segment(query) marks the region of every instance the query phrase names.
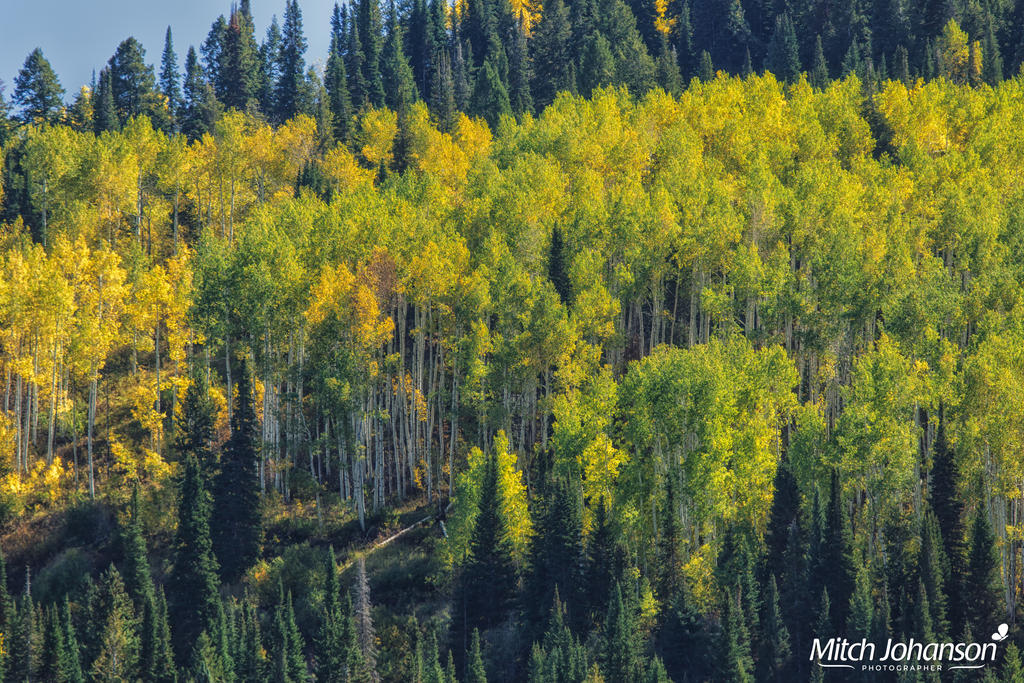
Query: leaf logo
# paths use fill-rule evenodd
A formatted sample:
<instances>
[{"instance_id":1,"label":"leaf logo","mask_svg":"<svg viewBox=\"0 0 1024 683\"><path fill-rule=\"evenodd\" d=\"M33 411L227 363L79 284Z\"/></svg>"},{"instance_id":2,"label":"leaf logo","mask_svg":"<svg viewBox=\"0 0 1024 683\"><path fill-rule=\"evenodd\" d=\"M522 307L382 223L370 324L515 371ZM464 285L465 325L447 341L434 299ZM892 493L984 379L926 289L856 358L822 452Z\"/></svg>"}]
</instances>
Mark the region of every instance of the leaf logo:
<instances>
[{"instance_id":1,"label":"leaf logo","mask_svg":"<svg viewBox=\"0 0 1024 683\"><path fill-rule=\"evenodd\" d=\"M1008 635L1008 625L1004 623L999 625L997 632L992 634L991 639L995 641L1000 642L1006 639Z\"/></svg>"}]
</instances>

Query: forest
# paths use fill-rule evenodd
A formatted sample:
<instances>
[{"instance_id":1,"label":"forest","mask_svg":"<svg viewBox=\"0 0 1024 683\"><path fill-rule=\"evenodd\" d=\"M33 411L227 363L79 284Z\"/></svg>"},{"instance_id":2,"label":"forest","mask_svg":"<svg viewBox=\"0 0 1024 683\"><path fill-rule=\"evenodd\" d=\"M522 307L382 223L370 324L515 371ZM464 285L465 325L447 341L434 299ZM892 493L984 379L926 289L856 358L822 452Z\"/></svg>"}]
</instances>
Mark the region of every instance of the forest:
<instances>
[{"instance_id":1,"label":"forest","mask_svg":"<svg viewBox=\"0 0 1024 683\"><path fill-rule=\"evenodd\" d=\"M158 69L133 38L70 100L41 49L29 54L0 110L0 681L147 681L657 683L696 681L940 681L937 668L852 673L825 667L812 653L814 639L997 644L998 656L979 670L942 671L942 680L1024 681L1024 294L1024 80L1017 75L1024 9L1007 5L853 3L841 12L825 3L571 1L359 2L334 9L328 60L308 63L300 7L292 0L258 44L248 1L231 9L179 66L170 28Z\"/></svg>"}]
</instances>

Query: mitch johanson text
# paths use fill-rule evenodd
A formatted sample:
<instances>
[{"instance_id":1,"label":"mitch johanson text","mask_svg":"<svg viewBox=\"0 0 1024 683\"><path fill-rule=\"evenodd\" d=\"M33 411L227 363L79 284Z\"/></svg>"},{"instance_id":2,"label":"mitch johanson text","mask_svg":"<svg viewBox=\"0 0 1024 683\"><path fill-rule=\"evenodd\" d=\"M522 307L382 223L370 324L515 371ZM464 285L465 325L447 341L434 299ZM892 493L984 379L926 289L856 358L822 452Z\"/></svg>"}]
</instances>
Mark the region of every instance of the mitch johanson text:
<instances>
[{"instance_id":1,"label":"mitch johanson text","mask_svg":"<svg viewBox=\"0 0 1024 683\"><path fill-rule=\"evenodd\" d=\"M864 639L852 642L844 638L819 639L815 638L812 644L810 660L817 661L823 666L845 666L853 668L850 664L868 662L946 662L982 665L995 660L997 643L993 642L985 643L919 642L912 639L906 642L889 639L881 653L881 657L876 659L880 649L875 644Z\"/></svg>"}]
</instances>

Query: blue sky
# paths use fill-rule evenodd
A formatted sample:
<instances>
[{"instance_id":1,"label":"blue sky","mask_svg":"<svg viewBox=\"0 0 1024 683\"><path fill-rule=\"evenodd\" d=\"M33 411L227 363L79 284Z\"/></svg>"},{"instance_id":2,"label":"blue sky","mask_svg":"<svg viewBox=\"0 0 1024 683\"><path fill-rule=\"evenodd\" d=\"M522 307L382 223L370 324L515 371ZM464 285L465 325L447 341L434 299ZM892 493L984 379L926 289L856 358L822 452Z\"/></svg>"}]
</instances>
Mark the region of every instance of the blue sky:
<instances>
[{"instance_id":1,"label":"blue sky","mask_svg":"<svg viewBox=\"0 0 1024 683\"><path fill-rule=\"evenodd\" d=\"M81 86L90 81L93 70L99 71L122 40L133 34L145 47L147 62L158 68L166 27L171 26L181 69L189 44L199 47L217 16L230 12L231 0L0 0L0 78L5 84L5 97L9 102L13 87L13 80L28 54L39 46L53 65L70 100ZM329 22L334 0L299 0L303 15L303 23L309 47L306 57L308 63L325 61L329 40ZM262 40L272 15L282 18L285 0L251 0L258 41Z\"/></svg>"}]
</instances>

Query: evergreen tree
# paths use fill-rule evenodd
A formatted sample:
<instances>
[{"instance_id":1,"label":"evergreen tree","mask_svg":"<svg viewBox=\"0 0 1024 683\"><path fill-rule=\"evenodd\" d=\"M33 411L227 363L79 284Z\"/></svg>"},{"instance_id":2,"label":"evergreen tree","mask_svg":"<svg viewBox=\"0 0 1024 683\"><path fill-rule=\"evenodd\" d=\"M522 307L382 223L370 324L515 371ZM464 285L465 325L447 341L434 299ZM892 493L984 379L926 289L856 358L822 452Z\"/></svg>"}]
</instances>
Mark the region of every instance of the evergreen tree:
<instances>
[{"instance_id":1,"label":"evergreen tree","mask_svg":"<svg viewBox=\"0 0 1024 683\"><path fill-rule=\"evenodd\" d=\"M589 96L595 89L611 85L615 77L615 61L611 51L610 45L604 35L598 31L593 31L586 37L580 57L580 66L578 75L579 89L581 94Z\"/></svg>"},{"instance_id":2,"label":"evergreen tree","mask_svg":"<svg viewBox=\"0 0 1024 683\"><path fill-rule=\"evenodd\" d=\"M336 141L343 143L349 140L351 133L350 129L352 112L352 106L349 94L347 72L343 53L345 37L339 7L335 4L335 17L332 21L338 25L332 35L331 45L324 78L324 84L328 93L333 129L333 136Z\"/></svg>"},{"instance_id":3,"label":"evergreen tree","mask_svg":"<svg viewBox=\"0 0 1024 683\"><path fill-rule=\"evenodd\" d=\"M498 484L498 470L496 454L492 453L487 456L486 466L479 497L479 509L470 540L469 556L464 563L453 621L454 643L458 651L465 652L468 647L468 636L474 628L486 629L502 621L511 605L516 585L516 574L511 545L508 537L507 522L503 515Z\"/></svg>"},{"instance_id":4,"label":"evergreen tree","mask_svg":"<svg viewBox=\"0 0 1024 683\"><path fill-rule=\"evenodd\" d=\"M512 35L509 41L508 56L509 65L508 88L510 104L513 113L520 117L523 113L533 113L533 100L531 90L533 76L527 36L524 20L520 17L512 26Z\"/></svg>"},{"instance_id":5,"label":"evergreen tree","mask_svg":"<svg viewBox=\"0 0 1024 683\"><path fill-rule=\"evenodd\" d=\"M620 681L627 683L640 680L642 665L639 655L639 644L637 640L637 625L632 606L624 599L620 585L616 582L611 593L605 622L602 642L603 650L603 662L602 671L609 680Z\"/></svg>"},{"instance_id":6,"label":"evergreen tree","mask_svg":"<svg viewBox=\"0 0 1024 683\"><path fill-rule=\"evenodd\" d=\"M821 89L825 88L829 79L829 70L824 53L822 40L820 34L816 38L811 71L809 77L810 83L815 87Z\"/></svg>"},{"instance_id":7,"label":"evergreen tree","mask_svg":"<svg viewBox=\"0 0 1024 683\"><path fill-rule=\"evenodd\" d=\"M703 615L697 607L689 589L684 580L675 595L669 597L666 613L656 640L657 648L671 677L675 680L683 680L687 677L691 677L695 680L706 680L711 678L717 662L717 648L712 631L708 626Z\"/></svg>"},{"instance_id":8,"label":"evergreen tree","mask_svg":"<svg viewBox=\"0 0 1024 683\"><path fill-rule=\"evenodd\" d=\"M182 105L178 120L181 131L190 139L197 139L213 130L214 123L220 112L220 105L210 84L206 79L195 50L190 47L186 57L185 74ZM99 121L99 109L97 109L97 121Z\"/></svg>"},{"instance_id":9,"label":"evergreen tree","mask_svg":"<svg viewBox=\"0 0 1024 683\"><path fill-rule=\"evenodd\" d=\"M172 33L169 25L165 37L165 42L161 60L161 66L159 78L159 88L166 101L166 105L173 121L176 117L181 105L182 96L181 85L181 79L178 68L177 54L174 49Z\"/></svg>"},{"instance_id":10,"label":"evergreen tree","mask_svg":"<svg viewBox=\"0 0 1024 683\"><path fill-rule=\"evenodd\" d=\"M970 546L962 595L965 619L974 631L980 632L1006 620L1006 615L1001 574L1001 563L995 544L995 538L985 507L978 507L971 531Z\"/></svg>"},{"instance_id":11,"label":"evergreen tree","mask_svg":"<svg viewBox=\"0 0 1024 683\"><path fill-rule=\"evenodd\" d=\"M503 115L512 115L511 106L507 90L491 60L489 58L478 71L471 104L471 111L477 116L485 118L493 130L495 128Z\"/></svg>"},{"instance_id":12,"label":"evergreen tree","mask_svg":"<svg viewBox=\"0 0 1024 683\"><path fill-rule=\"evenodd\" d=\"M1024 665L1022 665L1019 649L1016 644L1011 642L1007 646L1000 671L1002 680L1008 682L1024 681Z\"/></svg>"},{"instance_id":13,"label":"evergreen tree","mask_svg":"<svg viewBox=\"0 0 1024 683\"><path fill-rule=\"evenodd\" d=\"M715 78L715 71L710 53L706 50L703 50L700 55L699 64L697 72L697 77L704 82L709 82Z\"/></svg>"},{"instance_id":14,"label":"evergreen tree","mask_svg":"<svg viewBox=\"0 0 1024 683\"><path fill-rule=\"evenodd\" d=\"M272 19L265 35L264 41L260 47L260 84L259 97L261 110L264 114L273 115L274 111L274 104L276 87L280 77L279 68L281 43L282 37L276 14Z\"/></svg>"},{"instance_id":15,"label":"evergreen tree","mask_svg":"<svg viewBox=\"0 0 1024 683\"><path fill-rule=\"evenodd\" d=\"M570 283L566 261L564 241L561 229L555 225L552 232L548 261L548 277L564 305L570 305L572 301L571 283ZM600 514L606 514L607 510L603 510ZM603 506L603 499L601 505Z\"/></svg>"},{"instance_id":16,"label":"evergreen tree","mask_svg":"<svg viewBox=\"0 0 1024 683\"><path fill-rule=\"evenodd\" d=\"M788 14L784 13L776 18L775 28L768 51L768 67L781 81L792 83L798 78L801 70L799 55L799 47L795 30L792 22Z\"/></svg>"},{"instance_id":17,"label":"evergreen tree","mask_svg":"<svg viewBox=\"0 0 1024 683\"><path fill-rule=\"evenodd\" d=\"M45 681L60 681L60 653L63 649L63 633L60 628L56 608L51 605L42 610L40 623L42 632L42 638L38 668L38 677Z\"/></svg>"},{"instance_id":18,"label":"evergreen tree","mask_svg":"<svg viewBox=\"0 0 1024 683\"><path fill-rule=\"evenodd\" d=\"M413 0L408 19L408 33L405 47L407 56L412 69L414 84L420 98L429 101L431 96L430 89L432 74L435 68L433 62L435 51L430 13L427 0Z\"/></svg>"},{"instance_id":19,"label":"evergreen tree","mask_svg":"<svg viewBox=\"0 0 1024 683\"><path fill-rule=\"evenodd\" d=\"M382 20L379 0L358 0L356 20L358 43L362 57L362 87L366 89L360 93L371 106L379 107L384 105L386 95L381 72L381 59L383 52L383 39Z\"/></svg>"},{"instance_id":20,"label":"evergreen tree","mask_svg":"<svg viewBox=\"0 0 1024 683\"><path fill-rule=\"evenodd\" d=\"M29 54L14 81L13 103L20 108L19 118L23 123L56 122L62 114L64 91L51 65L40 48L36 48Z\"/></svg>"},{"instance_id":21,"label":"evergreen tree","mask_svg":"<svg viewBox=\"0 0 1024 683\"><path fill-rule=\"evenodd\" d=\"M13 127L10 115L10 107L6 100L4 93L5 85L2 79L0 79L0 146L6 145L12 131Z\"/></svg>"},{"instance_id":22,"label":"evergreen tree","mask_svg":"<svg viewBox=\"0 0 1024 683\"><path fill-rule=\"evenodd\" d=\"M593 615L606 607L604 596L611 595L614 585L621 580L626 565L625 554L612 522L603 496L598 503L592 530L589 536L587 545L585 579L586 589L584 593Z\"/></svg>"},{"instance_id":23,"label":"evergreen tree","mask_svg":"<svg viewBox=\"0 0 1024 683\"><path fill-rule=\"evenodd\" d=\"M583 526L580 493L567 483L561 480L549 486L548 498L543 504L531 548L529 586L527 605L531 607L535 624L539 624L544 615L545 607L550 604L556 592L564 596L569 605L578 605L583 597L579 592L583 581L584 549L582 539Z\"/></svg>"},{"instance_id":24,"label":"evergreen tree","mask_svg":"<svg viewBox=\"0 0 1024 683\"><path fill-rule=\"evenodd\" d=\"M401 114L405 112L415 99L416 95L414 76L406 56L403 41L403 30L398 18L394 0L391 0L388 22L388 34L381 58L381 69L385 95L385 104L391 109Z\"/></svg>"},{"instance_id":25,"label":"evergreen tree","mask_svg":"<svg viewBox=\"0 0 1024 683\"><path fill-rule=\"evenodd\" d=\"M934 514L929 510L922 516L920 532L920 547L917 565L920 579L925 589L930 607L930 619L934 635L942 639L950 632L947 617L947 601L945 589L946 580L943 575L947 572L948 562L943 553L941 537Z\"/></svg>"},{"instance_id":26,"label":"evergreen tree","mask_svg":"<svg viewBox=\"0 0 1024 683\"><path fill-rule=\"evenodd\" d=\"M275 91L275 121L282 123L302 113L301 106L307 88L305 60L304 56L307 49L307 43L303 32L301 10L296 0L286 0L286 5L281 43L278 58L278 79Z\"/></svg>"},{"instance_id":27,"label":"evergreen tree","mask_svg":"<svg viewBox=\"0 0 1024 683\"><path fill-rule=\"evenodd\" d=\"M762 675L758 680L775 681L783 681L788 680L788 669L791 652L789 632L783 620L779 602L779 597L777 584L774 574L769 577L768 592L763 608L763 613L761 621L761 653L759 659Z\"/></svg>"},{"instance_id":28,"label":"evergreen tree","mask_svg":"<svg viewBox=\"0 0 1024 683\"><path fill-rule=\"evenodd\" d=\"M432 80L430 110L436 124L441 131L446 132L450 131L455 121L456 110L453 78L449 56L447 50L440 50L436 56L437 67L434 71Z\"/></svg>"},{"instance_id":29,"label":"evergreen tree","mask_svg":"<svg viewBox=\"0 0 1024 683\"><path fill-rule=\"evenodd\" d=\"M223 93L221 100L225 107L233 108L244 111L257 103L260 91L260 53L256 42L254 28L251 17L245 11L237 10L231 14L224 37L224 54L222 55L220 76L224 82Z\"/></svg>"},{"instance_id":30,"label":"evergreen tree","mask_svg":"<svg viewBox=\"0 0 1024 683\"><path fill-rule=\"evenodd\" d=\"M218 568L213 552L209 529L210 503L198 462L191 453L186 460L179 490L178 525L175 543L175 558L169 581L170 590L169 611L173 627L174 649L179 662L194 661L193 650L203 632L209 635L217 632L220 605L217 576Z\"/></svg>"},{"instance_id":31,"label":"evergreen tree","mask_svg":"<svg viewBox=\"0 0 1024 683\"><path fill-rule=\"evenodd\" d=\"M228 23L224 16L220 15L211 26L206 38L200 47L200 52L203 58L206 78L210 83L219 101L223 101L228 85L226 75L226 47L228 28Z\"/></svg>"},{"instance_id":32,"label":"evergreen tree","mask_svg":"<svg viewBox=\"0 0 1024 683\"><path fill-rule=\"evenodd\" d=\"M107 131L115 131L119 129L120 125L114 101L109 69L104 68L100 73L96 97L96 104L94 112L94 129L97 134Z\"/></svg>"},{"instance_id":33,"label":"evergreen tree","mask_svg":"<svg viewBox=\"0 0 1024 683\"><path fill-rule=\"evenodd\" d=\"M462 43L456 36L452 66L453 92L456 111L466 111L469 107L469 99L470 95L468 65L464 57Z\"/></svg>"},{"instance_id":34,"label":"evergreen tree","mask_svg":"<svg viewBox=\"0 0 1024 683\"><path fill-rule=\"evenodd\" d=\"M558 93L562 91L574 91L576 86L575 78L570 78L573 59L569 51L572 35L568 12L562 0L544 0L541 18L533 33L532 42L532 59L535 71L534 76L533 98L537 107L542 109L552 103Z\"/></svg>"},{"instance_id":35,"label":"evergreen tree","mask_svg":"<svg viewBox=\"0 0 1024 683\"><path fill-rule=\"evenodd\" d=\"M961 594L967 562L962 495L960 491L960 475L959 464L947 440L945 408L940 405L935 438L933 442L932 465L929 478L929 493L928 500L941 536L942 550L948 565L948 591L952 632L957 634L962 630L965 604Z\"/></svg>"},{"instance_id":36,"label":"evergreen tree","mask_svg":"<svg viewBox=\"0 0 1024 683\"><path fill-rule=\"evenodd\" d=\"M69 600L66 594L61 605L59 624L62 634L60 641L61 648L58 654L58 661L59 679L67 683L84 683L84 677L81 666L79 643L72 619Z\"/></svg>"},{"instance_id":37,"label":"evergreen tree","mask_svg":"<svg viewBox=\"0 0 1024 683\"><path fill-rule=\"evenodd\" d=\"M139 42L133 38L128 38L120 44L108 63L112 95L119 120L122 126L132 118L144 114L150 116L157 128L165 117L160 114L166 111L157 103L155 90L156 82L152 67L145 64L145 51Z\"/></svg>"},{"instance_id":38,"label":"evergreen tree","mask_svg":"<svg viewBox=\"0 0 1024 683\"><path fill-rule=\"evenodd\" d=\"M0 633L10 633L13 624L15 620L16 606L8 590L7 583L7 576L6 561L3 552L0 550Z\"/></svg>"},{"instance_id":39,"label":"evergreen tree","mask_svg":"<svg viewBox=\"0 0 1024 683\"><path fill-rule=\"evenodd\" d=\"M909 61L909 54L905 46L899 45L896 50L894 60L894 78L909 87L911 83Z\"/></svg>"},{"instance_id":40,"label":"evergreen tree","mask_svg":"<svg viewBox=\"0 0 1024 683\"><path fill-rule=\"evenodd\" d=\"M10 624L9 631L5 632L4 649L8 654L6 658L6 673L5 680L14 681L29 681L32 675L36 656L35 645L36 639L35 608L29 590L25 590L21 597Z\"/></svg>"},{"instance_id":41,"label":"evergreen tree","mask_svg":"<svg viewBox=\"0 0 1024 683\"><path fill-rule=\"evenodd\" d=\"M184 461L190 456L195 457L204 476L204 485L211 481L216 468L216 457L212 448L214 411L215 407L209 392L208 380L204 373L198 371L193 373L192 380L187 389L182 407L180 423L177 425L174 449L180 459Z\"/></svg>"},{"instance_id":42,"label":"evergreen tree","mask_svg":"<svg viewBox=\"0 0 1024 683\"><path fill-rule=\"evenodd\" d=\"M259 559L263 538L262 515L258 466L260 436L247 360L243 359L240 364L236 404L232 414L232 434L224 450L220 469L213 483L213 492L217 513L212 522L212 537L214 553L221 567L221 575L226 582L234 582Z\"/></svg>"},{"instance_id":43,"label":"evergreen tree","mask_svg":"<svg viewBox=\"0 0 1024 683\"><path fill-rule=\"evenodd\" d=\"M675 97L679 96L683 88L682 76L678 64L678 57L674 48L670 48L667 39L662 37L657 66L657 80L659 85L668 93Z\"/></svg>"},{"instance_id":44,"label":"evergreen tree","mask_svg":"<svg viewBox=\"0 0 1024 683\"><path fill-rule=\"evenodd\" d=\"M855 579L849 526L845 517L845 512L838 473L833 471L831 479L830 498L826 513L824 533L817 558L818 583L827 589L833 609L833 622L838 628L845 624Z\"/></svg>"},{"instance_id":45,"label":"evergreen tree","mask_svg":"<svg viewBox=\"0 0 1024 683\"><path fill-rule=\"evenodd\" d=\"M470 648L467 659L466 683L487 683L486 672L482 657L479 630L474 628L472 635Z\"/></svg>"},{"instance_id":46,"label":"evergreen tree","mask_svg":"<svg viewBox=\"0 0 1024 683\"><path fill-rule=\"evenodd\" d=\"M662 534L658 544L658 574L656 580L656 586L660 595L667 596L674 596L681 590L684 577L683 568L685 560L682 549L683 541L683 531L678 514L675 479L670 476L666 488L666 496L662 526Z\"/></svg>"},{"instance_id":47,"label":"evergreen tree","mask_svg":"<svg viewBox=\"0 0 1024 683\"><path fill-rule=\"evenodd\" d=\"M332 546L329 550L325 566L324 607L317 643L318 654L316 671L317 681L325 681L331 683L344 683L349 678L346 657L346 649L349 633L353 627L350 613L343 613L334 551Z\"/></svg>"},{"instance_id":48,"label":"evergreen tree","mask_svg":"<svg viewBox=\"0 0 1024 683\"><path fill-rule=\"evenodd\" d=\"M846 632L848 638L852 640L871 638L874 619L874 611L870 575L866 566L862 565L858 569L855 580L855 587L850 599L850 606Z\"/></svg>"},{"instance_id":49,"label":"evergreen tree","mask_svg":"<svg viewBox=\"0 0 1024 683\"><path fill-rule=\"evenodd\" d=\"M722 604L722 625L720 666L722 670L723 679L738 683L745 683L753 680L753 663L750 653L749 635L744 622L744 618L740 607L728 593Z\"/></svg>"},{"instance_id":50,"label":"evergreen tree","mask_svg":"<svg viewBox=\"0 0 1024 683\"><path fill-rule=\"evenodd\" d=\"M136 625L137 619L130 597L125 590L124 582L115 567L111 566L101 577L96 598L90 606L90 622L97 632L93 635L97 640L97 653L91 667L92 680L114 681L119 680L133 680L139 675L139 639Z\"/></svg>"}]
</instances>

